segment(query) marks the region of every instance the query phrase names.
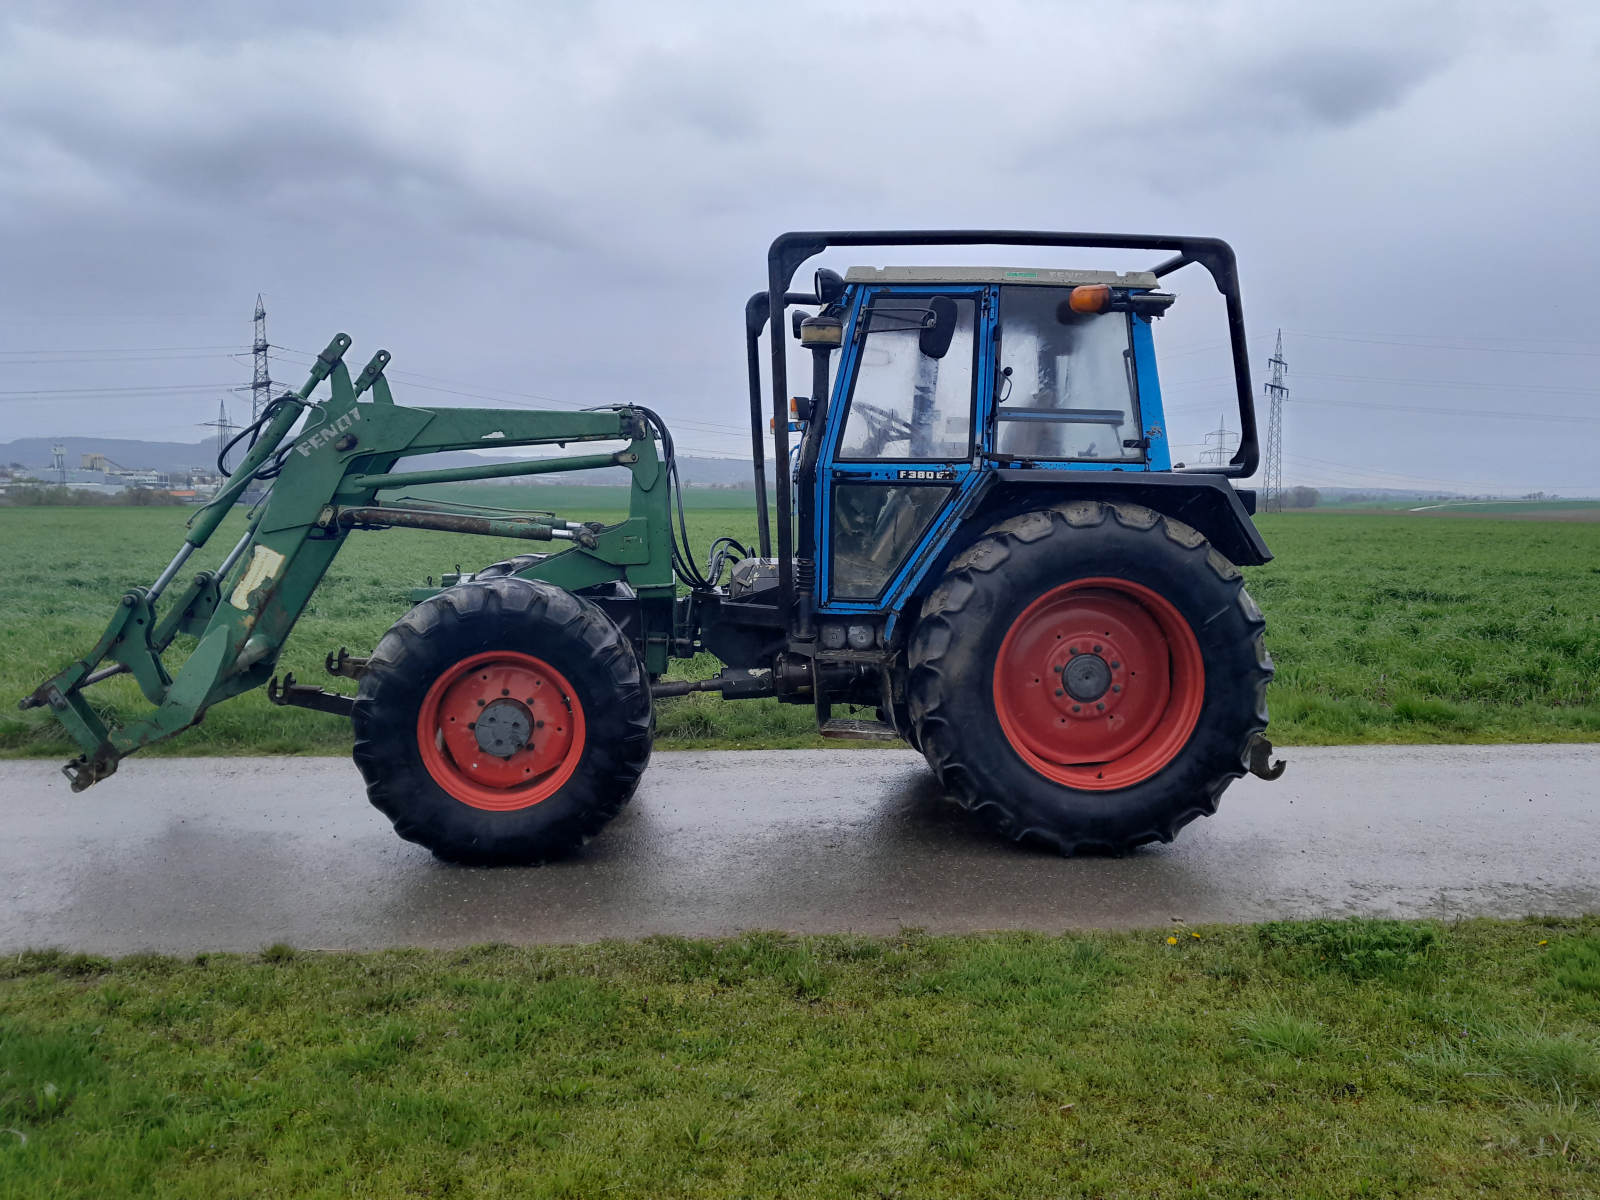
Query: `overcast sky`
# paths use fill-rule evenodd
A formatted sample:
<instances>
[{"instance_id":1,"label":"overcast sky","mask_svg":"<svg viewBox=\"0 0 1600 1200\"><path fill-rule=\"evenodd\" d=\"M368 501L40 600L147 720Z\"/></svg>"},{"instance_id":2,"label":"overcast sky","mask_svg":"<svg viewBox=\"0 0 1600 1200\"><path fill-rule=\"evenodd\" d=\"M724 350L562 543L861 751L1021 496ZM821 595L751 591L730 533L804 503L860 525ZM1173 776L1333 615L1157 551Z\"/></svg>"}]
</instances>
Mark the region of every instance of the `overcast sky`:
<instances>
[{"instance_id":1,"label":"overcast sky","mask_svg":"<svg viewBox=\"0 0 1600 1200\"><path fill-rule=\"evenodd\" d=\"M0 28L0 437L91 435L196 441L226 395L235 416L247 412L249 313L265 293L275 378L298 385L310 353L347 330L357 366L384 346L401 403L580 405L636 399L666 414L684 451L748 456L741 305L764 281L765 246L784 229L965 226L1208 234L1230 239L1239 253L1257 392L1278 328L1290 363L1286 482L1600 495L1600 298L1590 286L1600 248L1600 7L1591 2L1313 3L1178 2L683 4L82 3L11 0ZM1195 459L1205 432L1232 414L1220 308L1201 269L1170 277L1181 298L1157 332L1177 456ZM988 262L1003 265L1143 266L1162 256L999 250L832 253L820 262Z\"/></svg>"}]
</instances>

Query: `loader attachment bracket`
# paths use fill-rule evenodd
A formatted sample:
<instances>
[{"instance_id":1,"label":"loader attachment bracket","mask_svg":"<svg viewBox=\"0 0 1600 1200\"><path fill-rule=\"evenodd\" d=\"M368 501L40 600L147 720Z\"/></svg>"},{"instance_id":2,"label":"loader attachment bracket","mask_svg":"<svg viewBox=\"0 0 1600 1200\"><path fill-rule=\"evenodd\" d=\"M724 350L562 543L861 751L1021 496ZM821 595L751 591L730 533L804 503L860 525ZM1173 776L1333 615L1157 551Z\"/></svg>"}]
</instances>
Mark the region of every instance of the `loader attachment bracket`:
<instances>
[{"instance_id":1,"label":"loader attachment bracket","mask_svg":"<svg viewBox=\"0 0 1600 1200\"><path fill-rule=\"evenodd\" d=\"M1251 740L1248 750L1248 768L1250 773L1266 781L1275 781L1284 774L1287 764L1283 759L1270 764L1274 747L1266 737L1258 733Z\"/></svg>"},{"instance_id":2,"label":"loader attachment bracket","mask_svg":"<svg viewBox=\"0 0 1600 1200\"><path fill-rule=\"evenodd\" d=\"M119 757L109 745L103 745L93 757L82 756L63 765L61 771L69 781L73 792L80 793L97 782L115 773L119 763Z\"/></svg>"},{"instance_id":3,"label":"loader attachment bracket","mask_svg":"<svg viewBox=\"0 0 1600 1200\"><path fill-rule=\"evenodd\" d=\"M276 675L267 684L267 696L270 703L279 706L296 706L330 713L349 718L353 712L354 698L343 694L329 692L319 686L298 684L292 672L284 676L281 686Z\"/></svg>"},{"instance_id":4,"label":"loader attachment bracket","mask_svg":"<svg viewBox=\"0 0 1600 1200\"><path fill-rule=\"evenodd\" d=\"M346 647L341 646L337 652L329 651L325 658L325 669L330 676L343 677L359 681L368 668L369 658L350 655Z\"/></svg>"}]
</instances>

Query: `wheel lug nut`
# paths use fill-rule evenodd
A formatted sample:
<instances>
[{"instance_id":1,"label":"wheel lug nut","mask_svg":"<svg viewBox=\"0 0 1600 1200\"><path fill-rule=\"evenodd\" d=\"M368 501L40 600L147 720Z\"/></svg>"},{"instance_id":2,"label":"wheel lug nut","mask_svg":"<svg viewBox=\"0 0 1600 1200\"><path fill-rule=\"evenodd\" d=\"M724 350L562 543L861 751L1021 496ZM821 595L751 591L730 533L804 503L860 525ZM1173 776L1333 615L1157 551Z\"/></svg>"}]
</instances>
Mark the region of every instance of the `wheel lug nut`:
<instances>
[{"instance_id":1,"label":"wheel lug nut","mask_svg":"<svg viewBox=\"0 0 1600 1200\"><path fill-rule=\"evenodd\" d=\"M1069 655L1076 656L1079 652L1077 646L1069 646Z\"/></svg>"},{"instance_id":2,"label":"wheel lug nut","mask_svg":"<svg viewBox=\"0 0 1600 1200\"><path fill-rule=\"evenodd\" d=\"M1063 689L1059 688L1055 690L1055 696L1059 697L1063 695Z\"/></svg>"},{"instance_id":3,"label":"wheel lug nut","mask_svg":"<svg viewBox=\"0 0 1600 1200\"><path fill-rule=\"evenodd\" d=\"M1114 660L1110 663L1111 669L1119 669L1121 665L1119 661Z\"/></svg>"},{"instance_id":4,"label":"wheel lug nut","mask_svg":"<svg viewBox=\"0 0 1600 1200\"><path fill-rule=\"evenodd\" d=\"M1102 711L1105 709L1106 705L1102 702L1096 704L1097 710Z\"/></svg>"},{"instance_id":5,"label":"wheel lug nut","mask_svg":"<svg viewBox=\"0 0 1600 1200\"><path fill-rule=\"evenodd\" d=\"M475 701L479 707L484 707L486 702L482 699Z\"/></svg>"},{"instance_id":6,"label":"wheel lug nut","mask_svg":"<svg viewBox=\"0 0 1600 1200\"><path fill-rule=\"evenodd\" d=\"M1102 647L1098 644L1093 647L1094 653L1101 653Z\"/></svg>"},{"instance_id":7,"label":"wheel lug nut","mask_svg":"<svg viewBox=\"0 0 1600 1200\"><path fill-rule=\"evenodd\" d=\"M1072 711L1077 712L1081 711L1081 705L1075 703L1072 707Z\"/></svg>"},{"instance_id":8,"label":"wheel lug nut","mask_svg":"<svg viewBox=\"0 0 1600 1200\"><path fill-rule=\"evenodd\" d=\"M1121 685L1113 685L1112 689L1113 693L1120 693L1121 689Z\"/></svg>"}]
</instances>

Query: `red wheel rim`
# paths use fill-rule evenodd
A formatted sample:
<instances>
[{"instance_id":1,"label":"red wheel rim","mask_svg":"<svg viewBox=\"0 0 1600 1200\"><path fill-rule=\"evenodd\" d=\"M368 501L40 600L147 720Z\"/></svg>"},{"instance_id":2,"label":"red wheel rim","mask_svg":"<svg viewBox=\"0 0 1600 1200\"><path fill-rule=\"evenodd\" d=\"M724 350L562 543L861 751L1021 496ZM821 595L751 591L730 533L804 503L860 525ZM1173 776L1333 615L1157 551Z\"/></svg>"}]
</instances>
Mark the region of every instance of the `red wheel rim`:
<instances>
[{"instance_id":1,"label":"red wheel rim","mask_svg":"<svg viewBox=\"0 0 1600 1200\"><path fill-rule=\"evenodd\" d=\"M582 707L566 678L547 663L530 655L495 650L461 660L442 673L425 696L418 719L417 735L423 761L434 780L454 798L475 808L505 812L525 808L551 797L571 776L583 752L587 733ZM506 744L507 754L489 753L480 745L476 728L478 718L493 704L495 713L526 726L526 745Z\"/></svg>"},{"instance_id":2,"label":"red wheel rim","mask_svg":"<svg viewBox=\"0 0 1600 1200\"><path fill-rule=\"evenodd\" d=\"M1000 724L1013 748L1039 773L1064 786L1088 790L1123 789L1148 779L1172 761L1193 733L1204 699L1204 667L1198 643L1188 623L1169 601L1147 587L1114 578L1087 578L1062 585L1043 594L1017 617L1002 642L994 674L994 701Z\"/></svg>"}]
</instances>

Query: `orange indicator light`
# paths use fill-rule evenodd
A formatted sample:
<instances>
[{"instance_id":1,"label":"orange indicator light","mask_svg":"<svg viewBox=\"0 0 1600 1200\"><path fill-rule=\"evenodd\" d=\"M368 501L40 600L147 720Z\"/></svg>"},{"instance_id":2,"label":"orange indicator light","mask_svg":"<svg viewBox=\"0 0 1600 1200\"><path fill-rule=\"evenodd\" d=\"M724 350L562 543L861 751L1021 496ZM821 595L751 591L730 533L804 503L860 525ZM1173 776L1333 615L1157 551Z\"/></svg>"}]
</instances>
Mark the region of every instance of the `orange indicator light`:
<instances>
[{"instance_id":1,"label":"orange indicator light","mask_svg":"<svg viewBox=\"0 0 1600 1200\"><path fill-rule=\"evenodd\" d=\"M1069 305L1073 312L1086 314L1104 312L1111 302L1111 288L1107 285L1082 285L1073 288L1069 296Z\"/></svg>"}]
</instances>

